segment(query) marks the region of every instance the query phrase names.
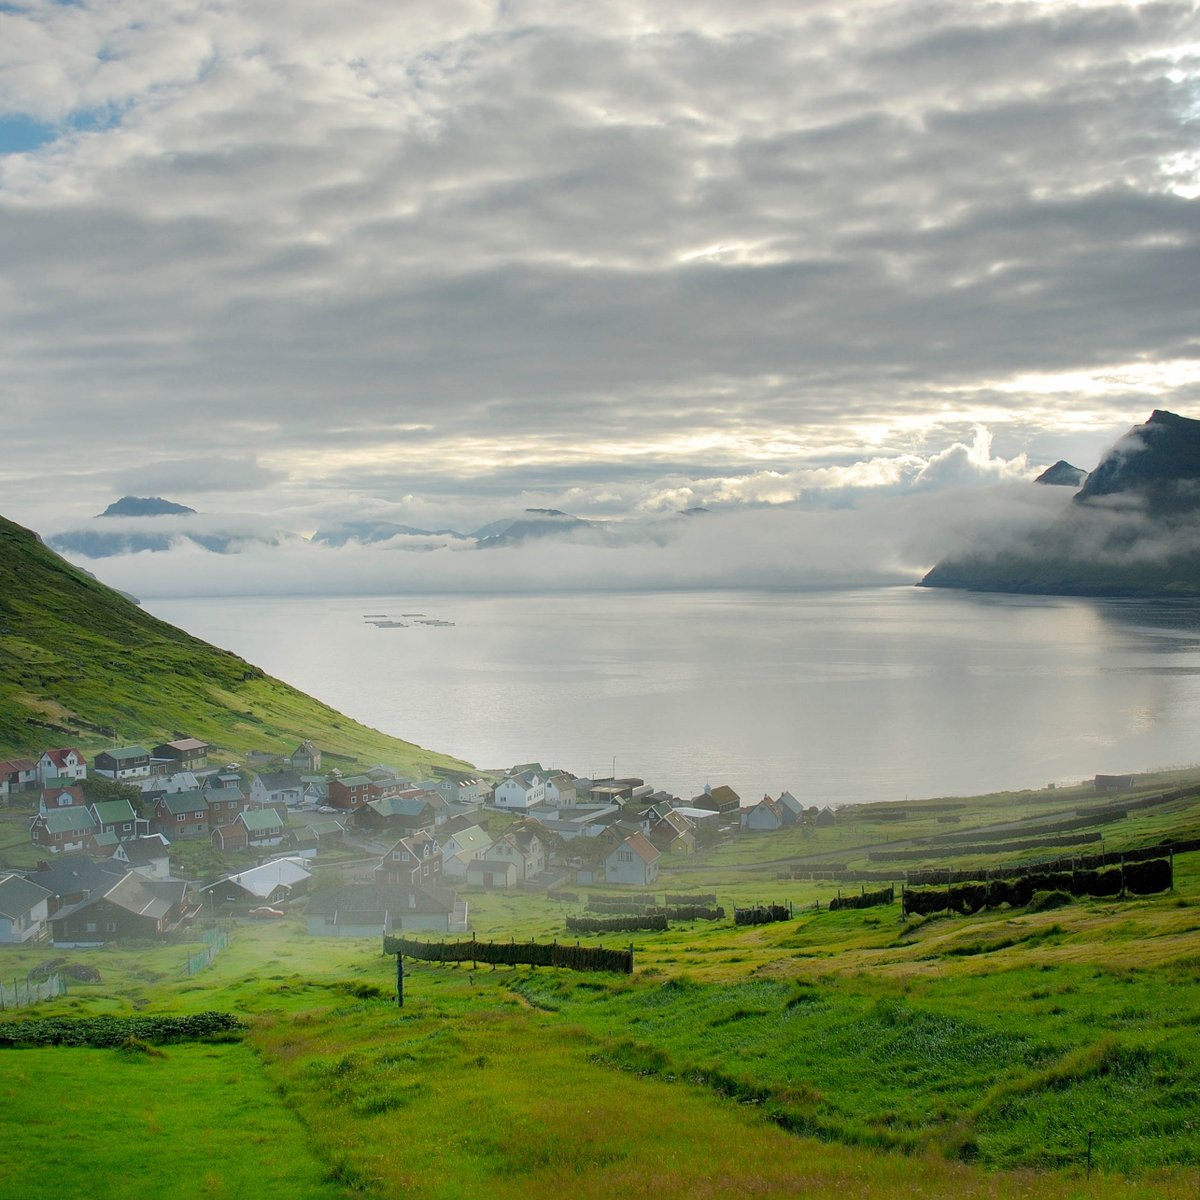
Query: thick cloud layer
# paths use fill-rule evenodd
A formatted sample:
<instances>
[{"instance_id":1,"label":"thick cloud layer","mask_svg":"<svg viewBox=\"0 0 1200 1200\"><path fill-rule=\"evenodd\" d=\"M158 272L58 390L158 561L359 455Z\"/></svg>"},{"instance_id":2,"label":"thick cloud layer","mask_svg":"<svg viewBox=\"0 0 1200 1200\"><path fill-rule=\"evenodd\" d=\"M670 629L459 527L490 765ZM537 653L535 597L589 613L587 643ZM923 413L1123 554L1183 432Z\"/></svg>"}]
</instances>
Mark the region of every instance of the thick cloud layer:
<instances>
[{"instance_id":1,"label":"thick cloud layer","mask_svg":"<svg viewBox=\"0 0 1200 1200\"><path fill-rule=\"evenodd\" d=\"M402 594L456 592L528 592L700 588L813 588L914 582L944 554L1004 552L1052 522L1070 501L1069 489L1044 488L1021 482L943 491L866 497L853 507L748 507L659 521L634 521L486 549L461 538L400 535L384 542L335 546L292 538L272 543L246 535L226 553L215 553L180 534L172 549L91 560L76 558L106 582L140 596L284 594ZM171 521L165 517L154 524L159 532Z\"/></svg>"},{"instance_id":2,"label":"thick cloud layer","mask_svg":"<svg viewBox=\"0 0 1200 1200\"><path fill-rule=\"evenodd\" d=\"M131 490L299 517L380 506L437 527L479 522L525 496L574 496L598 514L789 501L917 461L930 486L951 484L977 424L991 428L1002 460L1094 462L1101 446L1156 405L1189 412L1200 398L1196 120L1197 20L1193 4L729 3L382 3L265 5L123 0L92 7L21 0L0 10L0 314L7 336L0 360L0 511L43 529Z\"/></svg>"}]
</instances>

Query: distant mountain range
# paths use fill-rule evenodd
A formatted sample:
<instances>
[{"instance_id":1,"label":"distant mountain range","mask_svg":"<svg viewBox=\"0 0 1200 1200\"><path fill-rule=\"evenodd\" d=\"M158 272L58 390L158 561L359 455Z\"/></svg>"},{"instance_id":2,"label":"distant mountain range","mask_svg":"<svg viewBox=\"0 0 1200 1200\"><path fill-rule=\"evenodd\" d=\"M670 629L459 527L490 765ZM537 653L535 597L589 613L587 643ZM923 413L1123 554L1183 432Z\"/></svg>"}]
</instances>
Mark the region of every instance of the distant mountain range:
<instances>
[{"instance_id":1,"label":"distant mountain range","mask_svg":"<svg viewBox=\"0 0 1200 1200\"><path fill-rule=\"evenodd\" d=\"M1047 528L1002 551L967 553L939 562L922 580L923 586L999 592L1119 596L1200 595L1200 421L1157 409L1143 425L1134 427L1111 448L1085 480L1065 513ZM1058 463L1049 470L1063 477L1069 464ZM1043 477L1038 482L1061 482Z\"/></svg>"},{"instance_id":2,"label":"distant mountain range","mask_svg":"<svg viewBox=\"0 0 1200 1200\"><path fill-rule=\"evenodd\" d=\"M95 520L105 519L103 528L95 525L63 531L47 538L47 544L57 551L94 559L148 551L165 551L181 543L190 543L217 554L232 553L253 544L272 545L301 540L297 534L265 527L258 517L251 520L198 514L195 510L162 498L124 497L110 505ZM371 545L395 541L397 549L431 550L455 541L480 549L509 547L540 539L580 536L608 545L661 540L681 518L693 518L708 512L701 507L653 520L608 521L584 519L553 508L528 508L518 516L494 521L468 533L446 528L432 530L379 519L348 520L320 527L309 539L312 543L337 548L353 543ZM110 518L137 518L119 524Z\"/></svg>"}]
</instances>

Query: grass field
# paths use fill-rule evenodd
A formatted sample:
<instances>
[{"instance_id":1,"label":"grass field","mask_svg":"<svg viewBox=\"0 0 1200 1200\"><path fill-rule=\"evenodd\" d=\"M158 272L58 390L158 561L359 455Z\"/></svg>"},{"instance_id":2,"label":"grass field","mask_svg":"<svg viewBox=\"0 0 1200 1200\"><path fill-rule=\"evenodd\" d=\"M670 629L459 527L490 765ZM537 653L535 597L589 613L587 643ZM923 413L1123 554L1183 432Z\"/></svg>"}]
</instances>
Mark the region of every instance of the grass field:
<instances>
[{"instance_id":1,"label":"grass field","mask_svg":"<svg viewBox=\"0 0 1200 1200\"><path fill-rule=\"evenodd\" d=\"M588 944L635 945L633 977L406 964L406 1006L394 1007L394 962L374 940L313 940L296 920L235 926L232 944L202 973L186 975L186 945L79 950L13 949L3 953L0 972L15 977L53 956L97 966L102 979L38 1007L38 1014L237 1012L250 1023L241 1045L165 1045L162 1056L105 1050L0 1051L5 1155L0 1193L37 1196L228 1196L603 1197L1161 1197L1196 1198L1200 1182L1200 853L1179 855L1174 893L901 920L898 905L830 913L824 905L837 885L777 878L797 834L769 843L744 838L696 862L670 863L658 890L717 890L722 902L791 901L796 919L753 929L696 920L661 933L582 938ZM564 939L566 906L540 894L470 894L477 937ZM1086 802L1061 792L966 804L962 825ZM846 850L862 854L886 823L865 819L838 826ZM1195 825L1196 803L1155 814L1156 830L1181 836ZM142 1159L124 1187L121 1129L133 1130ZM1110 842L1142 836L1133 816L1104 834ZM909 837L926 836L919 810Z\"/></svg>"}]
</instances>

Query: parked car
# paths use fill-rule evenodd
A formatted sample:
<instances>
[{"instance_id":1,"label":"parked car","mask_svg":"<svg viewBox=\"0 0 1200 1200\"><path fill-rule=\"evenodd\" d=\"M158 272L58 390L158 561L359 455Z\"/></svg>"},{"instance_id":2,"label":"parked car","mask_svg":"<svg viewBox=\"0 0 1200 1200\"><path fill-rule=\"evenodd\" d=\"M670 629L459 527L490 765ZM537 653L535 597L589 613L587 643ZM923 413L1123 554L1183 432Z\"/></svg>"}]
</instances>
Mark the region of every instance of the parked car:
<instances>
[{"instance_id":1,"label":"parked car","mask_svg":"<svg viewBox=\"0 0 1200 1200\"><path fill-rule=\"evenodd\" d=\"M328 805L320 805L317 810L319 813L328 814L333 814L339 811L335 807Z\"/></svg>"},{"instance_id":2,"label":"parked car","mask_svg":"<svg viewBox=\"0 0 1200 1200\"><path fill-rule=\"evenodd\" d=\"M247 915L252 918L261 919L268 919L281 918L286 915L283 910L270 906L263 905L250 909Z\"/></svg>"}]
</instances>

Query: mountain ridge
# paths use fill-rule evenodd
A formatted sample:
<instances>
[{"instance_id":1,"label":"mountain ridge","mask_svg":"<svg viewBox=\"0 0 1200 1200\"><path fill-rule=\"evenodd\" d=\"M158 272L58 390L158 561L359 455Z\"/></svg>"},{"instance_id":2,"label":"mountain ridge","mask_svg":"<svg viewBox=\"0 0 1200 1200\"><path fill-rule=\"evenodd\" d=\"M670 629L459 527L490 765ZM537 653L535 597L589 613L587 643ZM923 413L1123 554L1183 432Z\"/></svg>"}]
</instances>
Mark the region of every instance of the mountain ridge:
<instances>
[{"instance_id":1,"label":"mountain ridge","mask_svg":"<svg viewBox=\"0 0 1200 1200\"><path fill-rule=\"evenodd\" d=\"M920 586L991 592L1128 597L1200 595L1200 421L1157 409L1143 425L1132 427L1109 449L1055 522L1000 552L965 552L938 562L923 578Z\"/></svg>"}]
</instances>

